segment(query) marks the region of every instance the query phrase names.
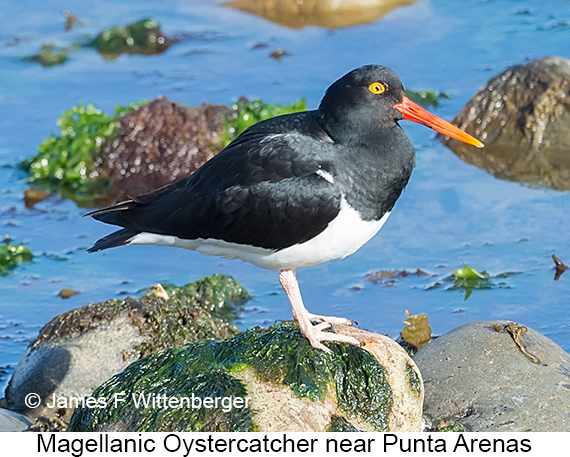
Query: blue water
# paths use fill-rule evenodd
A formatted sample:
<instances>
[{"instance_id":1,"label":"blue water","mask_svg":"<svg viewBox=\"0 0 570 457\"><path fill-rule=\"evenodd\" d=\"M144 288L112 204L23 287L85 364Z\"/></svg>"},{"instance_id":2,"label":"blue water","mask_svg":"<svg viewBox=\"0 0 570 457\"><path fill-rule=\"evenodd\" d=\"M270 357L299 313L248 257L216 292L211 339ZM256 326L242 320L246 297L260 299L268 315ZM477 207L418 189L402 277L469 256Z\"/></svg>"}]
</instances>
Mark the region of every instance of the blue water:
<instances>
[{"instance_id":1,"label":"blue water","mask_svg":"<svg viewBox=\"0 0 570 457\"><path fill-rule=\"evenodd\" d=\"M64 33L62 11L71 5L61 0L36 1L33 9L24 1L4 0L0 12L0 169L0 232L28 245L35 252L35 260L0 278L0 386L5 386L14 367L43 324L64 311L93 302L135 293L160 281L182 284L216 272L234 275L254 296L239 321L241 329L291 318L289 305L277 282L277 274L236 261L203 257L196 253L160 247L127 247L89 255L84 250L112 228L81 216L86 210L55 196L28 210L22 200L27 178L15 165L36 152L38 145L56 129L55 120L65 110L83 101L112 112L114 106L165 95L177 102L192 105L208 102L230 104L241 96L260 97L267 102L288 103L305 96L309 107L316 107L326 87L338 77L361 64L378 63L393 67L409 89L436 89L452 96L432 111L450 120L487 80L509 66L548 55L570 56L570 2L561 1L422 1L396 9L376 22L333 31L311 26L297 31L211 2L102 0L74 5L72 10L85 25ZM427 313L434 332L440 334L462 324L483 319L510 319L539 330L570 352L570 271L554 282L553 253L570 264L569 218L570 194L499 180L460 160L436 139L433 131L406 121L403 125L417 148L417 166L409 185L380 234L350 258L297 271L302 292L310 311L354 318L365 328L397 337L407 308L414 313ZM129 23L150 16L159 20L165 32L181 40L164 54L154 56L124 56L106 62L91 48L73 52L65 65L49 68L20 60L47 43L63 46L92 37L105 27ZM516 274L494 281L502 285L489 290L475 290L466 301L464 291L433 287L464 263L494 275L510 272ZM382 270L421 268L429 276L399 278L391 285L367 281L367 273ZM63 287L77 290L81 293L64 301L57 294ZM268 56L277 47L290 53L278 61Z\"/></svg>"}]
</instances>

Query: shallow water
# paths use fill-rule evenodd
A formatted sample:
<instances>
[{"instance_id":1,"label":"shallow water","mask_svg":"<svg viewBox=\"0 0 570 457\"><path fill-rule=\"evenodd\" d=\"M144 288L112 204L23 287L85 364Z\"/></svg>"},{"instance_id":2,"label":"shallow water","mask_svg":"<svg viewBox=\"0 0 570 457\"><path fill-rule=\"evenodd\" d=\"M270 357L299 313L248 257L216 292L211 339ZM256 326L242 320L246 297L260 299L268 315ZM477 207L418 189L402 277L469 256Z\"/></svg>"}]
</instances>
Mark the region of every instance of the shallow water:
<instances>
[{"instance_id":1,"label":"shallow water","mask_svg":"<svg viewBox=\"0 0 570 457\"><path fill-rule=\"evenodd\" d=\"M35 153L38 145L56 128L55 121L63 111L81 102L92 103L110 112L115 104L126 104L164 94L176 102L195 105L207 102L230 104L241 96L288 104L304 96L309 107L315 108L328 84L361 64L378 63L394 68L410 90L436 89L451 96L431 111L450 120L486 81L507 67L547 55L569 57L570 3L555 1L463 1L460 8L451 2L421 1L396 9L373 23L335 30L312 26L297 31L211 2L96 1L72 9L85 25L65 33L61 13L70 3L58 0L39 2L32 9L23 2L5 0L1 9L0 56L0 225L17 242L24 242L35 252L35 260L0 278L0 386L4 386L30 340L50 318L75 307L139 291L161 281L182 284L216 272L231 274L255 297L248 303L239 324L242 329L291 318L289 305L277 282L277 274L236 261L203 257L197 253L161 247L126 247L90 255L84 250L112 228L81 216L86 210L55 196L37 205L33 210L26 209L22 200L27 178L15 165ZM434 332L440 334L462 324L483 319L511 319L539 330L570 352L570 272L554 282L553 253L570 264L569 218L570 194L501 181L461 161L424 127L402 122L417 149L417 166L409 185L382 231L353 257L297 271L302 292L311 312L347 316L359 322L362 327L397 337L407 308L413 313L427 313ZM42 44L66 45L92 37L105 27L126 24L150 16L158 19L166 33L181 40L164 54L153 56L123 56L107 62L89 47L72 53L66 65L47 68L20 59L39 51ZM465 300L465 291L434 286L464 263L491 274L516 273L494 281L495 288L475 291ZM382 270L419 269L430 273L426 276L410 275L385 284L367 281L367 273ZM81 293L63 301L57 294L65 287ZM268 55L278 47L289 53L277 61Z\"/></svg>"}]
</instances>

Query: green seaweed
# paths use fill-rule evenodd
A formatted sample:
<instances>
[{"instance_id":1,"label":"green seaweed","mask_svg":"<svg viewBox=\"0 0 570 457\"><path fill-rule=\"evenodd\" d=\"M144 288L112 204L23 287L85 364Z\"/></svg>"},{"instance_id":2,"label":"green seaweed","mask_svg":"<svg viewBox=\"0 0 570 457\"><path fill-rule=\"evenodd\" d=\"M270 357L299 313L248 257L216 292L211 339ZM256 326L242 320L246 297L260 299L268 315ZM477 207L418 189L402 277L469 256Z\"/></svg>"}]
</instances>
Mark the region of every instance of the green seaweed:
<instances>
[{"instance_id":1,"label":"green seaweed","mask_svg":"<svg viewBox=\"0 0 570 457\"><path fill-rule=\"evenodd\" d=\"M332 356L311 346L301 335L296 324L287 323L265 330L256 327L227 340L204 340L187 346L172 348L151 355L134 363L95 390L92 396L107 398L109 403L116 393L124 391L128 397L133 392L159 395L214 397L222 395L245 398L246 394L242 383L231 375L238 370L251 369L261 380L284 384L290 387L297 396L314 400L322 399L327 395L336 396L339 408L345 416L369 423L378 431L387 430L387 417L392 405L391 390L387 382L384 369L370 353L354 346L338 343L329 343L333 352ZM196 411L184 409L165 411L158 407L139 408L132 402L127 402L119 407L76 409L70 423L70 431L108 430L127 420L131 431L161 430L212 431L255 430L256 426L249 409L222 411L203 411L204 415Z\"/></svg>"},{"instance_id":2,"label":"green seaweed","mask_svg":"<svg viewBox=\"0 0 570 457\"><path fill-rule=\"evenodd\" d=\"M343 417L338 415L333 415L326 431L329 432L358 432L360 431L351 424Z\"/></svg>"},{"instance_id":3,"label":"green seaweed","mask_svg":"<svg viewBox=\"0 0 570 457\"><path fill-rule=\"evenodd\" d=\"M23 58L24 61L38 62L43 66L48 67L57 65L61 65L67 61L69 52L75 48L73 47L57 47L52 44L45 44L41 46L41 50L39 53Z\"/></svg>"},{"instance_id":4,"label":"green seaweed","mask_svg":"<svg viewBox=\"0 0 570 457\"><path fill-rule=\"evenodd\" d=\"M431 90L422 91L406 90L406 96L416 103L422 106L427 107L438 107L440 99L448 99L449 97L447 94L442 92Z\"/></svg>"},{"instance_id":5,"label":"green seaweed","mask_svg":"<svg viewBox=\"0 0 570 457\"><path fill-rule=\"evenodd\" d=\"M180 287L176 287L170 284L163 286L170 297L166 300L147 293L139 300L129 299L125 300L132 308L139 307L144 309L145 319L135 321L143 335L153 335L135 348L144 356L162 348L178 345L207 338L232 336L240 332L231 322L237 315L239 306L251 298L246 290L233 278L222 274L214 274Z\"/></svg>"},{"instance_id":6,"label":"green seaweed","mask_svg":"<svg viewBox=\"0 0 570 457\"><path fill-rule=\"evenodd\" d=\"M52 133L49 138L40 144L37 154L21 163L21 167L27 171L29 175L28 182L39 187L55 190L64 195L79 201L84 200L90 201L98 195L103 195L109 183L104 179L93 181L89 175L93 168L95 158L102 144L116 136L119 130L117 119L126 113L140 106L140 102L126 107L116 106L114 115L107 115L93 105L80 104L64 112L56 122L61 131L58 136Z\"/></svg>"},{"instance_id":7,"label":"green seaweed","mask_svg":"<svg viewBox=\"0 0 570 457\"><path fill-rule=\"evenodd\" d=\"M159 22L151 18L147 18L125 26L112 27L104 30L93 40L89 44L96 49L105 59L112 60L124 53L133 54L155 54L163 52L169 47L172 42L161 30Z\"/></svg>"},{"instance_id":8,"label":"green seaweed","mask_svg":"<svg viewBox=\"0 0 570 457\"><path fill-rule=\"evenodd\" d=\"M469 298L474 290L479 290L501 288L507 288L511 287L504 279L516 274L516 272L506 272L495 275L491 275L485 271L479 271L463 263L463 266L454 270L454 274L429 286L427 290L437 289L443 286L445 282L453 283L445 289L452 291L457 290L461 290L465 291L465 301Z\"/></svg>"},{"instance_id":9,"label":"green seaweed","mask_svg":"<svg viewBox=\"0 0 570 457\"><path fill-rule=\"evenodd\" d=\"M115 114L109 115L91 104L80 104L64 112L56 121L60 131L58 135L52 133L49 138L41 143L35 156L27 159L19 165L29 173L28 182L35 186L54 191L74 200L82 206L90 206L105 198L110 186L110 179L102 174L93 179L94 163L104 144L113 140L119 132L119 118L143 105L149 101L142 101L126 106L115 106ZM233 108L234 112L224 121L224 131L220 134L225 137L225 144L251 125L263 119L281 114L302 110L306 108L304 100L285 106L262 103L259 99L252 102L239 101Z\"/></svg>"},{"instance_id":10,"label":"green seaweed","mask_svg":"<svg viewBox=\"0 0 570 457\"><path fill-rule=\"evenodd\" d=\"M454 421L442 421L438 426L436 431L441 432L460 432L460 433L468 431L465 426L464 427L461 423Z\"/></svg>"},{"instance_id":11,"label":"green seaweed","mask_svg":"<svg viewBox=\"0 0 570 457\"><path fill-rule=\"evenodd\" d=\"M407 379L408 385L416 397L419 397L421 393L422 384L419 376L415 369L409 364L407 364L405 372Z\"/></svg>"},{"instance_id":12,"label":"green seaweed","mask_svg":"<svg viewBox=\"0 0 570 457\"><path fill-rule=\"evenodd\" d=\"M454 271L455 283L447 289L450 290L465 289L465 300L467 300L472 293L473 289L489 289L493 288L493 283L490 279L490 275L485 271L479 272L475 269L463 263L463 266L455 270Z\"/></svg>"},{"instance_id":13,"label":"green seaweed","mask_svg":"<svg viewBox=\"0 0 570 457\"><path fill-rule=\"evenodd\" d=\"M174 286L170 284L163 284L163 286L171 298L184 297L192 297L192 299L200 302L202 308L217 316L225 318L231 318L235 317L236 305L243 304L251 298L247 291L234 279L226 275L220 274L214 274L193 282L181 287Z\"/></svg>"},{"instance_id":14,"label":"green seaweed","mask_svg":"<svg viewBox=\"0 0 570 457\"><path fill-rule=\"evenodd\" d=\"M148 357L127 367L121 375L115 376L94 391L93 396L97 398L108 398L110 407L104 409L86 408L78 410L72 416L68 430L72 431L85 430L98 430L101 425L106 430L113 430L113 424L128 421L134 423L138 431L156 431L185 430L191 422L194 431L253 431L253 423L249 408L233 408L225 412L223 407L213 408L191 407L200 405L204 398L246 397L247 393L241 382L215 367L205 367L199 372L195 370L195 358L185 359L180 357L186 350L179 347L152 354ZM151 400L163 396L170 398L192 398L190 407L162 407L159 403L144 405L143 399ZM111 402L116 398L125 399L126 401ZM138 398L139 404L130 399ZM130 383L123 383L126 378ZM147 396L150 392L154 396ZM198 348L202 343L197 343Z\"/></svg>"},{"instance_id":15,"label":"green seaweed","mask_svg":"<svg viewBox=\"0 0 570 457\"><path fill-rule=\"evenodd\" d=\"M32 251L23 244L11 244L9 236L5 236L4 241L0 246L0 273L2 276L6 276L20 264L31 261L33 257Z\"/></svg>"},{"instance_id":16,"label":"green seaweed","mask_svg":"<svg viewBox=\"0 0 570 457\"><path fill-rule=\"evenodd\" d=\"M307 109L305 99L301 99L289 105L281 105L269 103L263 103L259 98L252 101L241 99L232 106L233 113L229 115L224 123L225 131L222 136L223 140L223 145L226 146L249 127L260 121L277 116L287 114L303 111Z\"/></svg>"}]
</instances>

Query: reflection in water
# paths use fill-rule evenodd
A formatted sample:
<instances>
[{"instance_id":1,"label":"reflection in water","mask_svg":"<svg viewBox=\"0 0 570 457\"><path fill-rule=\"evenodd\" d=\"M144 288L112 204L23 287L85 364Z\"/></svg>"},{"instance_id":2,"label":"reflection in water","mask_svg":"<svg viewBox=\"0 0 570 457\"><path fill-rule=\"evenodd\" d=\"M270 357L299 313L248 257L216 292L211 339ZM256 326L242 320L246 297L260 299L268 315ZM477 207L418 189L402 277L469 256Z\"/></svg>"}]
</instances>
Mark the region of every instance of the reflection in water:
<instances>
[{"instance_id":1,"label":"reflection in water","mask_svg":"<svg viewBox=\"0 0 570 457\"><path fill-rule=\"evenodd\" d=\"M412 3L416 0L231 0L222 5L263 17L273 22L292 28L299 29L309 26L318 26L326 28L344 28L373 22L385 15L393 9L400 6Z\"/></svg>"},{"instance_id":2,"label":"reflection in water","mask_svg":"<svg viewBox=\"0 0 570 457\"><path fill-rule=\"evenodd\" d=\"M509 68L501 74L491 79L454 119L453 123L484 142L485 149L467 148L456 141L447 139L443 141L464 161L487 171L500 179L526 183L558 190L570 190L570 106L567 95L570 91L570 60L558 57L547 57L530 63Z\"/></svg>"}]
</instances>

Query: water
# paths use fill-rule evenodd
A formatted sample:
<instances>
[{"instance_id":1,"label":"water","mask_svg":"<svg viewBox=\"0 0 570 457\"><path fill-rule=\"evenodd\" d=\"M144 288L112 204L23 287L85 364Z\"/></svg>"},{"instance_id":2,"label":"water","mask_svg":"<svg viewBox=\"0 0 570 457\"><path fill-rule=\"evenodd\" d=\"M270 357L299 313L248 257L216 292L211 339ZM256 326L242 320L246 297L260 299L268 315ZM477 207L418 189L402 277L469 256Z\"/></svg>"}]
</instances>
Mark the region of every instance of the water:
<instances>
[{"instance_id":1,"label":"water","mask_svg":"<svg viewBox=\"0 0 570 457\"><path fill-rule=\"evenodd\" d=\"M93 302L136 293L160 281L182 284L216 272L232 275L254 295L238 323L243 329L292 317L289 305L277 282L277 274L237 261L203 257L197 253L158 247L127 247L89 255L84 250L112 228L80 216L86 211L55 195L29 211L22 200L27 178L15 165L35 153L38 145L56 128L55 119L65 110L81 102L92 103L109 112L117 105L164 95L179 103L198 105L204 102L231 104L241 95L286 104L305 96L309 107L316 107L326 87L339 76L360 65L377 62L394 68L409 89L439 89L452 97L431 111L450 120L489 78L509 66L548 55L568 56L570 32L570 3L557 1L463 1L460 5L442 1L422 1L398 8L372 23L334 30L311 26L297 31L211 2L100 1L76 5L72 11L86 24L66 33L61 13L70 3L58 0L39 2L32 9L23 2L4 0L1 12L0 61L0 232L28 245L36 254L33 262L20 266L12 275L0 278L0 385L4 387L27 345L47 321L64 311ZM570 352L570 272L554 282L553 253L570 264L570 244L568 236L570 194L499 180L463 162L436 140L433 131L404 121L403 125L417 148L417 165L410 183L380 234L354 255L346 259L297 271L306 306L313 312L351 317L367 329L398 336L407 308L414 313L427 313L434 332L440 334L466 322L487 319L510 319L535 328ZM38 52L42 44L66 45L92 37L105 27L129 23L150 16L159 20L165 32L181 41L158 56L124 56L105 62L92 48L73 52L66 64L48 69L20 58ZM515 273L503 279L492 279L499 286L489 290L475 290L467 300L464 291L433 287L464 263L492 274ZM411 275L388 284L369 282L365 275L378 270L419 269L429 273L428 277ZM63 288L77 289L80 293L64 301L57 294ZM290 54L277 61L268 55L278 47Z\"/></svg>"}]
</instances>

